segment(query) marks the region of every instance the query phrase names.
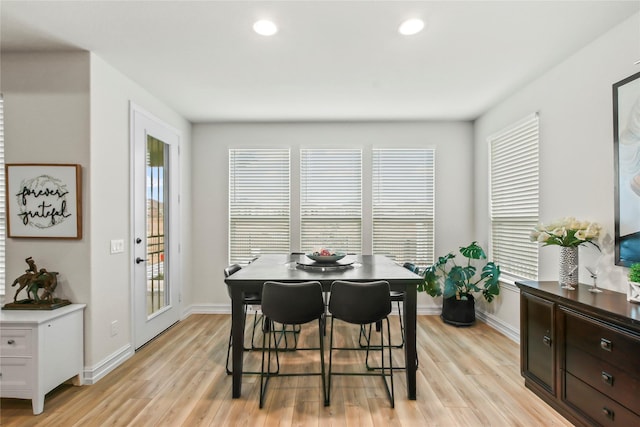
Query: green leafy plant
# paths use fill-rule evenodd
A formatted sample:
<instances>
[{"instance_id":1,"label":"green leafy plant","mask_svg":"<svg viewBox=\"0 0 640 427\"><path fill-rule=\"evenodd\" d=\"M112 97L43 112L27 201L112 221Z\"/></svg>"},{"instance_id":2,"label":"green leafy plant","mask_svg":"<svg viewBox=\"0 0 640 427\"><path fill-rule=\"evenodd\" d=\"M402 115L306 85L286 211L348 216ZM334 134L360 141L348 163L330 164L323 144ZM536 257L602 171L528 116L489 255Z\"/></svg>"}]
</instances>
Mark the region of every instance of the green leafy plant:
<instances>
[{"instance_id":1,"label":"green leafy plant","mask_svg":"<svg viewBox=\"0 0 640 427\"><path fill-rule=\"evenodd\" d=\"M430 266L426 267L422 273L425 281L418 286L418 291L425 292L432 296L442 296L446 298L456 297L465 301L472 293L481 292L484 298L489 302L493 301L494 297L499 294L500 288L499 282L500 268L493 262L487 262L481 267L480 274L476 274L478 270L478 261L487 259L483 249L475 241L465 247L460 247L459 252L466 260L463 265L458 265L455 260L456 256L453 252L438 258L437 262Z\"/></svg>"},{"instance_id":2,"label":"green leafy plant","mask_svg":"<svg viewBox=\"0 0 640 427\"><path fill-rule=\"evenodd\" d=\"M640 263L635 263L630 266L629 274L628 272L628 277L629 281L633 282L640 283Z\"/></svg>"}]
</instances>

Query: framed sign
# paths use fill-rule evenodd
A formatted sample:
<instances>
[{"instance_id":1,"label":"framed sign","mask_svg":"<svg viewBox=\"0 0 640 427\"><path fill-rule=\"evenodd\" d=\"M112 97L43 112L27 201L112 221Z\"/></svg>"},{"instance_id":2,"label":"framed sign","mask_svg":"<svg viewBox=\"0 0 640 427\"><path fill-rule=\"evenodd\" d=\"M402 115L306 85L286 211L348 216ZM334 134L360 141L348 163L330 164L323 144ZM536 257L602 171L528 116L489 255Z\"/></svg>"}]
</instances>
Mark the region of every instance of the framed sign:
<instances>
[{"instance_id":1,"label":"framed sign","mask_svg":"<svg viewBox=\"0 0 640 427\"><path fill-rule=\"evenodd\" d=\"M80 239L82 235L81 190L81 166L76 164L6 164L5 169L6 174L7 216L7 236L14 238L39 238Z\"/></svg>"},{"instance_id":2,"label":"framed sign","mask_svg":"<svg viewBox=\"0 0 640 427\"><path fill-rule=\"evenodd\" d=\"M613 105L615 184L615 260L617 265L626 266L640 262L640 72L613 84Z\"/></svg>"}]
</instances>

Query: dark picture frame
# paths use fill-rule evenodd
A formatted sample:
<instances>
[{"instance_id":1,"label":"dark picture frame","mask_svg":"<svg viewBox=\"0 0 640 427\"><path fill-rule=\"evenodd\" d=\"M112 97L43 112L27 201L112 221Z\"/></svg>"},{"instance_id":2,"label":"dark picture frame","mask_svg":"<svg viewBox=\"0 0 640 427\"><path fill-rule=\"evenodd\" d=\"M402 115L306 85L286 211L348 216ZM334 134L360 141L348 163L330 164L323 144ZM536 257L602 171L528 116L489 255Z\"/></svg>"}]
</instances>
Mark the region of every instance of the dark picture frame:
<instances>
[{"instance_id":1,"label":"dark picture frame","mask_svg":"<svg viewBox=\"0 0 640 427\"><path fill-rule=\"evenodd\" d=\"M615 264L628 267L632 264L640 262L640 71L618 82L613 84L613 124L614 134L615 204Z\"/></svg>"},{"instance_id":2,"label":"dark picture frame","mask_svg":"<svg viewBox=\"0 0 640 427\"><path fill-rule=\"evenodd\" d=\"M6 185L7 229L7 237L17 238L82 239L82 233L81 166L77 164L5 164Z\"/></svg>"}]
</instances>

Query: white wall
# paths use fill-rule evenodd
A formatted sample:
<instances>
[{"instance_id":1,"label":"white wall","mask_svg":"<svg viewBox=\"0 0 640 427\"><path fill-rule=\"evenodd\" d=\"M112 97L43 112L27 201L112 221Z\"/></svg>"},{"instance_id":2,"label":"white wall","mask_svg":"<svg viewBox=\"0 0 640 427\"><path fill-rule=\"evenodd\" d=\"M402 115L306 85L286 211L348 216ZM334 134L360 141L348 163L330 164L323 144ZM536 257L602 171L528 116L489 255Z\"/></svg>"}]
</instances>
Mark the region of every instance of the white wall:
<instances>
[{"instance_id":1,"label":"white wall","mask_svg":"<svg viewBox=\"0 0 640 427\"><path fill-rule=\"evenodd\" d=\"M193 197L192 222L194 229L192 258L194 268L205 265L219 280L194 282L192 301L196 304L192 310L200 312L229 312L229 300L223 280L222 270L228 263L227 233L228 229L228 149L254 147L290 147L294 157L300 148L317 147L330 148L399 147L436 147L436 255L444 254L469 242L472 237L473 199L471 183L473 178L472 127L470 123L437 122L333 122L329 123L258 123L200 124L194 125L193 136L192 169ZM440 301L434 303L431 297L419 295L419 305L422 311L440 312ZM370 253L370 235L365 228L364 253ZM293 241L291 249L298 249L299 241ZM370 176L364 175L363 182L370 180Z\"/></svg>"},{"instance_id":2,"label":"white wall","mask_svg":"<svg viewBox=\"0 0 640 427\"><path fill-rule=\"evenodd\" d=\"M191 124L98 57L87 52L58 52L54 53L2 53L1 88L5 98L5 153L7 163L39 162L44 163L80 163L83 168L83 239L77 240L7 239L7 280L11 281L26 270L25 257L33 256L38 266L61 272L56 296L87 304L85 315L85 380L89 383L96 381L123 358L132 354L130 269L133 262L130 256L128 243L133 240L130 229L129 182L129 101L134 102L182 132L182 218L189 218L190 194L189 164ZM180 231L182 239L182 254L188 258L190 249L190 224L185 220ZM110 239L123 239L126 243L124 254L110 255ZM187 288L191 280L190 268L186 265L180 282ZM119 321L119 333L112 338L110 328L112 320ZM13 298L13 292L10 286L6 297Z\"/></svg>"},{"instance_id":3,"label":"white wall","mask_svg":"<svg viewBox=\"0 0 640 427\"><path fill-rule=\"evenodd\" d=\"M475 124L475 226L480 241L488 242L490 226L488 215L488 150L487 137L529 114L538 110L540 117L540 219L547 222L559 217L570 216L599 222L603 227L601 270L598 282L602 287L622 292L626 291L626 269L614 265L614 178L612 84L639 71L640 66L633 63L640 59L640 13L635 15L611 30L484 114ZM558 247L539 248L539 280L558 280ZM513 325L519 325L518 311L519 301L517 292L505 292L493 315ZM592 283L583 266L592 264L598 257L597 251L588 247L580 247L580 282Z\"/></svg>"},{"instance_id":4,"label":"white wall","mask_svg":"<svg viewBox=\"0 0 640 427\"><path fill-rule=\"evenodd\" d=\"M73 163L82 165L82 176L83 224L84 234L82 239L74 240L8 238L6 244L6 301L12 301L16 289L10 286L14 279L23 273L27 267L24 259L32 255L39 268L60 272L56 296L76 302L88 302L90 298L90 259L89 255L90 235L87 231L91 221L88 210L90 195L88 184L90 171L89 150L89 56L85 53L66 52L57 54L46 53L34 54L2 53L0 89L4 96L5 124L5 163ZM25 298L24 292L19 298Z\"/></svg>"},{"instance_id":5,"label":"white wall","mask_svg":"<svg viewBox=\"0 0 640 427\"><path fill-rule=\"evenodd\" d=\"M191 127L190 123L99 57L91 54L91 182L90 191L92 195L91 209L91 308L93 312L85 364L94 375L100 375L104 364L108 364L114 354L130 347L132 343L131 304L131 269L134 263L129 246L134 239L130 225L131 216L130 195L130 137L129 118L131 101L181 132L181 171L185 171L181 177L182 217L189 218L190 184L189 167ZM190 223L183 220L180 232L184 257L188 257L190 245ZM110 239L123 239L125 243L125 253L110 255ZM190 268L186 263L181 280L183 288L190 288ZM111 337L111 321L117 321L120 327L117 336Z\"/></svg>"}]
</instances>

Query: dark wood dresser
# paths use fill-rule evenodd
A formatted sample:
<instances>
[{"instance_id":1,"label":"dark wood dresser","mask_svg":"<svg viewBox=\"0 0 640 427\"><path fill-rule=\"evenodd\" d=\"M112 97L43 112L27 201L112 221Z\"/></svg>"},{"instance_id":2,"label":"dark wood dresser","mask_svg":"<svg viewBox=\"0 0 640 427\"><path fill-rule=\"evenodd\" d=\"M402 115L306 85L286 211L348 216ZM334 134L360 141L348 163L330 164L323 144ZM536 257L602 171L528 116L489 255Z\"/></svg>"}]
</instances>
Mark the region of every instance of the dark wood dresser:
<instances>
[{"instance_id":1,"label":"dark wood dresser","mask_svg":"<svg viewBox=\"0 0 640 427\"><path fill-rule=\"evenodd\" d=\"M589 286L580 284L574 291L562 290L557 282L518 281L517 285L520 289L521 337L521 372L525 380L525 385L574 424L588 426L640 426L640 305L626 301L626 294L605 290L601 293L592 293L588 291Z\"/></svg>"}]
</instances>

